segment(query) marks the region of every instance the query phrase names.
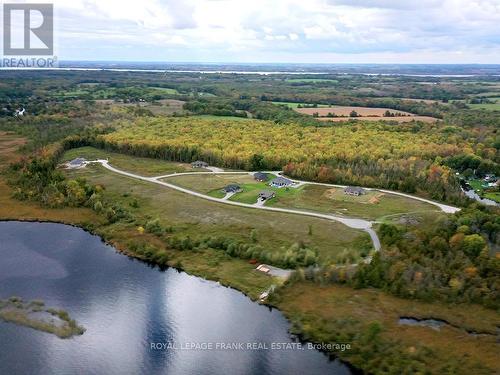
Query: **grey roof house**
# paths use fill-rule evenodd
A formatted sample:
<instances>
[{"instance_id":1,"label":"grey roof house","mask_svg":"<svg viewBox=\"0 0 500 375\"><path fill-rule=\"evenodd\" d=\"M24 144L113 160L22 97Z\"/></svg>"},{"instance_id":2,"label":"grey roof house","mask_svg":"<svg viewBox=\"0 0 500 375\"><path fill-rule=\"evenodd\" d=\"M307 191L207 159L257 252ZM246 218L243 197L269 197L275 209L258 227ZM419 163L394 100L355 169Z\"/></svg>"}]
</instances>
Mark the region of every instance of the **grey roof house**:
<instances>
[{"instance_id":1,"label":"grey roof house","mask_svg":"<svg viewBox=\"0 0 500 375\"><path fill-rule=\"evenodd\" d=\"M253 174L254 179L258 181L267 181L268 175L267 173L261 172L257 172Z\"/></svg>"},{"instance_id":2,"label":"grey roof house","mask_svg":"<svg viewBox=\"0 0 500 375\"><path fill-rule=\"evenodd\" d=\"M275 187L285 187L290 186L294 184L293 181L290 180L286 178L280 176L275 178L270 182L270 184L268 185Z\"/></svg>"},{"instance_id":3,"label":"grey roof house","mask_svg":"<svg viewBox=\"0 0 500 375\"><path fill-rule=\"evenodd\" d=\"M82 166L85 165L86 159L84 158L79 157L72 160L68 163L68 167L73 168L77 168Z\"/></svg>"},{"instance_id":4,"label":"grey roof house","mask_svg":"<svg viewBox=\"0 0 500 375\"><path fill-rule=\"evenodd\" d=\"M258 198L262 200L267 200L272 198L275 197L275 192L268 190L264 190L260 192L259 193Z\"/></svg>"},{"instance_id":5,"label":"grey roof house","mask_svg":"<svg viewBox=\"0 0 500 375\"><path fill-rule=\"evenodd\" d=\"M236 184L230 184L226 186L222 189L226 194L229 193L234 193L241 192L242 190L240 186Z\"/></svg>"},{"instance_id":6,"label":"grey roof house","mask_svg":"<svg viewBox=\"0 0 500 375\"><path fill-rule=\"evenodd\" d=\"M344 189L344 193L348 195L358 196L366 194L366 190L360 187L355 187L349 186Z\"/></svg>"},{"instance_id":7,"label":"grey roof house","mask_svg":"<svg viewBox=\"0 0 500 375\"><path fill-rule=\"evenodd\" d=\"M191 162L192 168L204 168L208 167L208 163L203 161L198 161L200 160L196 161L192 163Z\"/></svg>"}]
</instances>

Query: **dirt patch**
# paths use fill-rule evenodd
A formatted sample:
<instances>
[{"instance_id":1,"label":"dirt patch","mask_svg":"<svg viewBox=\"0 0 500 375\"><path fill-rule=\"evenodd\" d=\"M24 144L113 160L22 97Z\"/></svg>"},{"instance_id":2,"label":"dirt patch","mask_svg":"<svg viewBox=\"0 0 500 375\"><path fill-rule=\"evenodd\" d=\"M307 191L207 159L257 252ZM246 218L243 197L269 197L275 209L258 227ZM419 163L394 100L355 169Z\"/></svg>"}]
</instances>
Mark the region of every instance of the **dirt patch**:
<instances>
[{"instance_id":1,"label":"dirt patch","mask_svg":"<svg viewBox=\"0 0 500 375\"><path fill-rule=\"evenodd\" d=\"M379 194L378 194L374 196L369 199L368 203L373 204L379 204L380 202L381 197L385 194L381 193Z\"/></svg>"},{"instance_id":2,"label":"dirt patch","mask_svg":"<svg viewBox=\"0 0 500 375\"><path fill-rule=\"evenodd\" d=\"M339 189L335 188L331 188L324 191L323 196L327 198L332 200L336 199L335 196L337 192Z\"/></svg>"}]
</instances>

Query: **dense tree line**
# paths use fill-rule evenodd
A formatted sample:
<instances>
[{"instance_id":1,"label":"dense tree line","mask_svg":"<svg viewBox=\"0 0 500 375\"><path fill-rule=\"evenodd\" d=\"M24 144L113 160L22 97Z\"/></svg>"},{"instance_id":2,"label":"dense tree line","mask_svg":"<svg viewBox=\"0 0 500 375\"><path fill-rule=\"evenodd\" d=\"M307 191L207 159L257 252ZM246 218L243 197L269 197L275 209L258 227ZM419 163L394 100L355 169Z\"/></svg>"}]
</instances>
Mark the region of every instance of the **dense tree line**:
<instances>
[{"instance_id":1,"label":"dense tree line","mask_svg":"<svg viewBox=\"0 0 500 375\"><path fill-rule=\"evenodd\" d=\"M347 283L359 288L368 287L380 288L403 298L416 298L429 301L442 300L449 302L469 302L478 303L490 308L498 309L500 305L500 258L498 254L500 246L500 209L486 207L474 204L446 219L430 224L425 227L419 226L414 228L382 223L378 231L383 247L382 251L375 254L370 264L361 264L357 267L339 268L332 266L320 270L305 269L305 278L321 282Z\"/></svg>"}]
</instances>

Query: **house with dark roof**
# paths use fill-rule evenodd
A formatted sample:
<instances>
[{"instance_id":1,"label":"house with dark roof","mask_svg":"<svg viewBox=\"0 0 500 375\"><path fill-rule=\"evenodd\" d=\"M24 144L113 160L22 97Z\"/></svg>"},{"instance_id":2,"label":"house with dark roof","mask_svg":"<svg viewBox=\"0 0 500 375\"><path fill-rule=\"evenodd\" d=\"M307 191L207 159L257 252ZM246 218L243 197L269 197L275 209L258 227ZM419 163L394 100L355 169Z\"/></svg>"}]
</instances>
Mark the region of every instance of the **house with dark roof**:
<instances>
[{"instance_id":1,"label":"house with dark roof","mask_svg":"<svg viewBox=\"0 0 500 375\"><path fill-rule=\"evenodd\" d=\"M192 168L207 168L209 166L207 162L201 161L200 162L199 160L192 163L191 162Z\"/></svg>"},{"instance_id":2,"label":"house with dark roof","mask_svg":"<svg viewBox=\"0 0 500 375\"><path fill-rule=\"evenodd\" d=\"M242 191L241 187L239 185L235 184L229 184L222 189L224 193L228 194L229 193L237 193Z\"/></svg>"},{"instance_id":3,"label":"house with dark roof","mask_svg":"<svg viewBox=\"0 0 500 375\"><path fill-rule=\"evenodd\" d=\"M86 159L84 158L78 157L80 158L76 158L67 163L67 166L70 168L79 168L85 165L86 161Z\"/></svg>"},{"instance_id":4,"label":"house with dark roof","mask_svg":"<svg viewBox=\"0 0 500 375\"><path fill-rule=\"evenodd\" d=\"M349 186L344 189L344 193L348 195L357 196L363 195L366 194L366 190L360 187L355 187Z\"/></svg>"},{"instance_id":5,"label":"house with dark roof","mask_svg":"<svg viewBox=\"0 0 500 375\"><path fill-rule=\"evenodd\" d=\"M257 172L253 174L254 179L257 181L262 182L267 181L268 175L267 173L261 172Z\"/></svg>"},{"instance_id":6,"label":"house with dark roof","mask_svg":"<svg viewBox=\"0 0 500 375\"><path fill-rule=\"evenodd\" d=\"M258 198L261 200L267 200L272 198L275 197L275 192L270 190L264 190L260 192L259 193Z\"/></svg>"},{"instance_id":7,"label":"house with dark roof","mask_svg":"<svg viewBox=\"0 0 500 375\"><path fill-rule=\"evenodd\" d=\"M280 176L275 178L268 184L273 187L278 187L278 188L291 186L295 183L291 180Z\"/></svg>"}]
</instances>

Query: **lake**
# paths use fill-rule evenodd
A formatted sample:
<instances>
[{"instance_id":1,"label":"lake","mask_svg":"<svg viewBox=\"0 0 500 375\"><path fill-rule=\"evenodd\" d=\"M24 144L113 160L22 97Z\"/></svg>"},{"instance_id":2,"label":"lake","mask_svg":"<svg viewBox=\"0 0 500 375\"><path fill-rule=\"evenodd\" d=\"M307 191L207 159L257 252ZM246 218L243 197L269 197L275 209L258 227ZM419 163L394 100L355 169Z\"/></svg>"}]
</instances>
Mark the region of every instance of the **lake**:
<instances>
[{"instance_id":1,"label":"lake","mask_svg":"<svg viewBox=\"0 0 500 375\"><path fill-rule=\"evenodd\" d=\"M75 227L51 223L0 222L0 300L17 295L25 300L42 299L48 307L56 307L68 311L71 317L86 328L84 335L63 340L54 335L0 321L0 374L229 374L351 374L351 370L337 360L332 361L325 355L302 344L302 349L270 349L280 343L297 345L297 341L288 333L289 324L279 311L255 303L238 291L171 269L163 271L117 253L114 248L102 242L100 238ZM254 350L239 350L239 344L245 347L250 343L256 346Z\"/></svg>"}]
</instances>

